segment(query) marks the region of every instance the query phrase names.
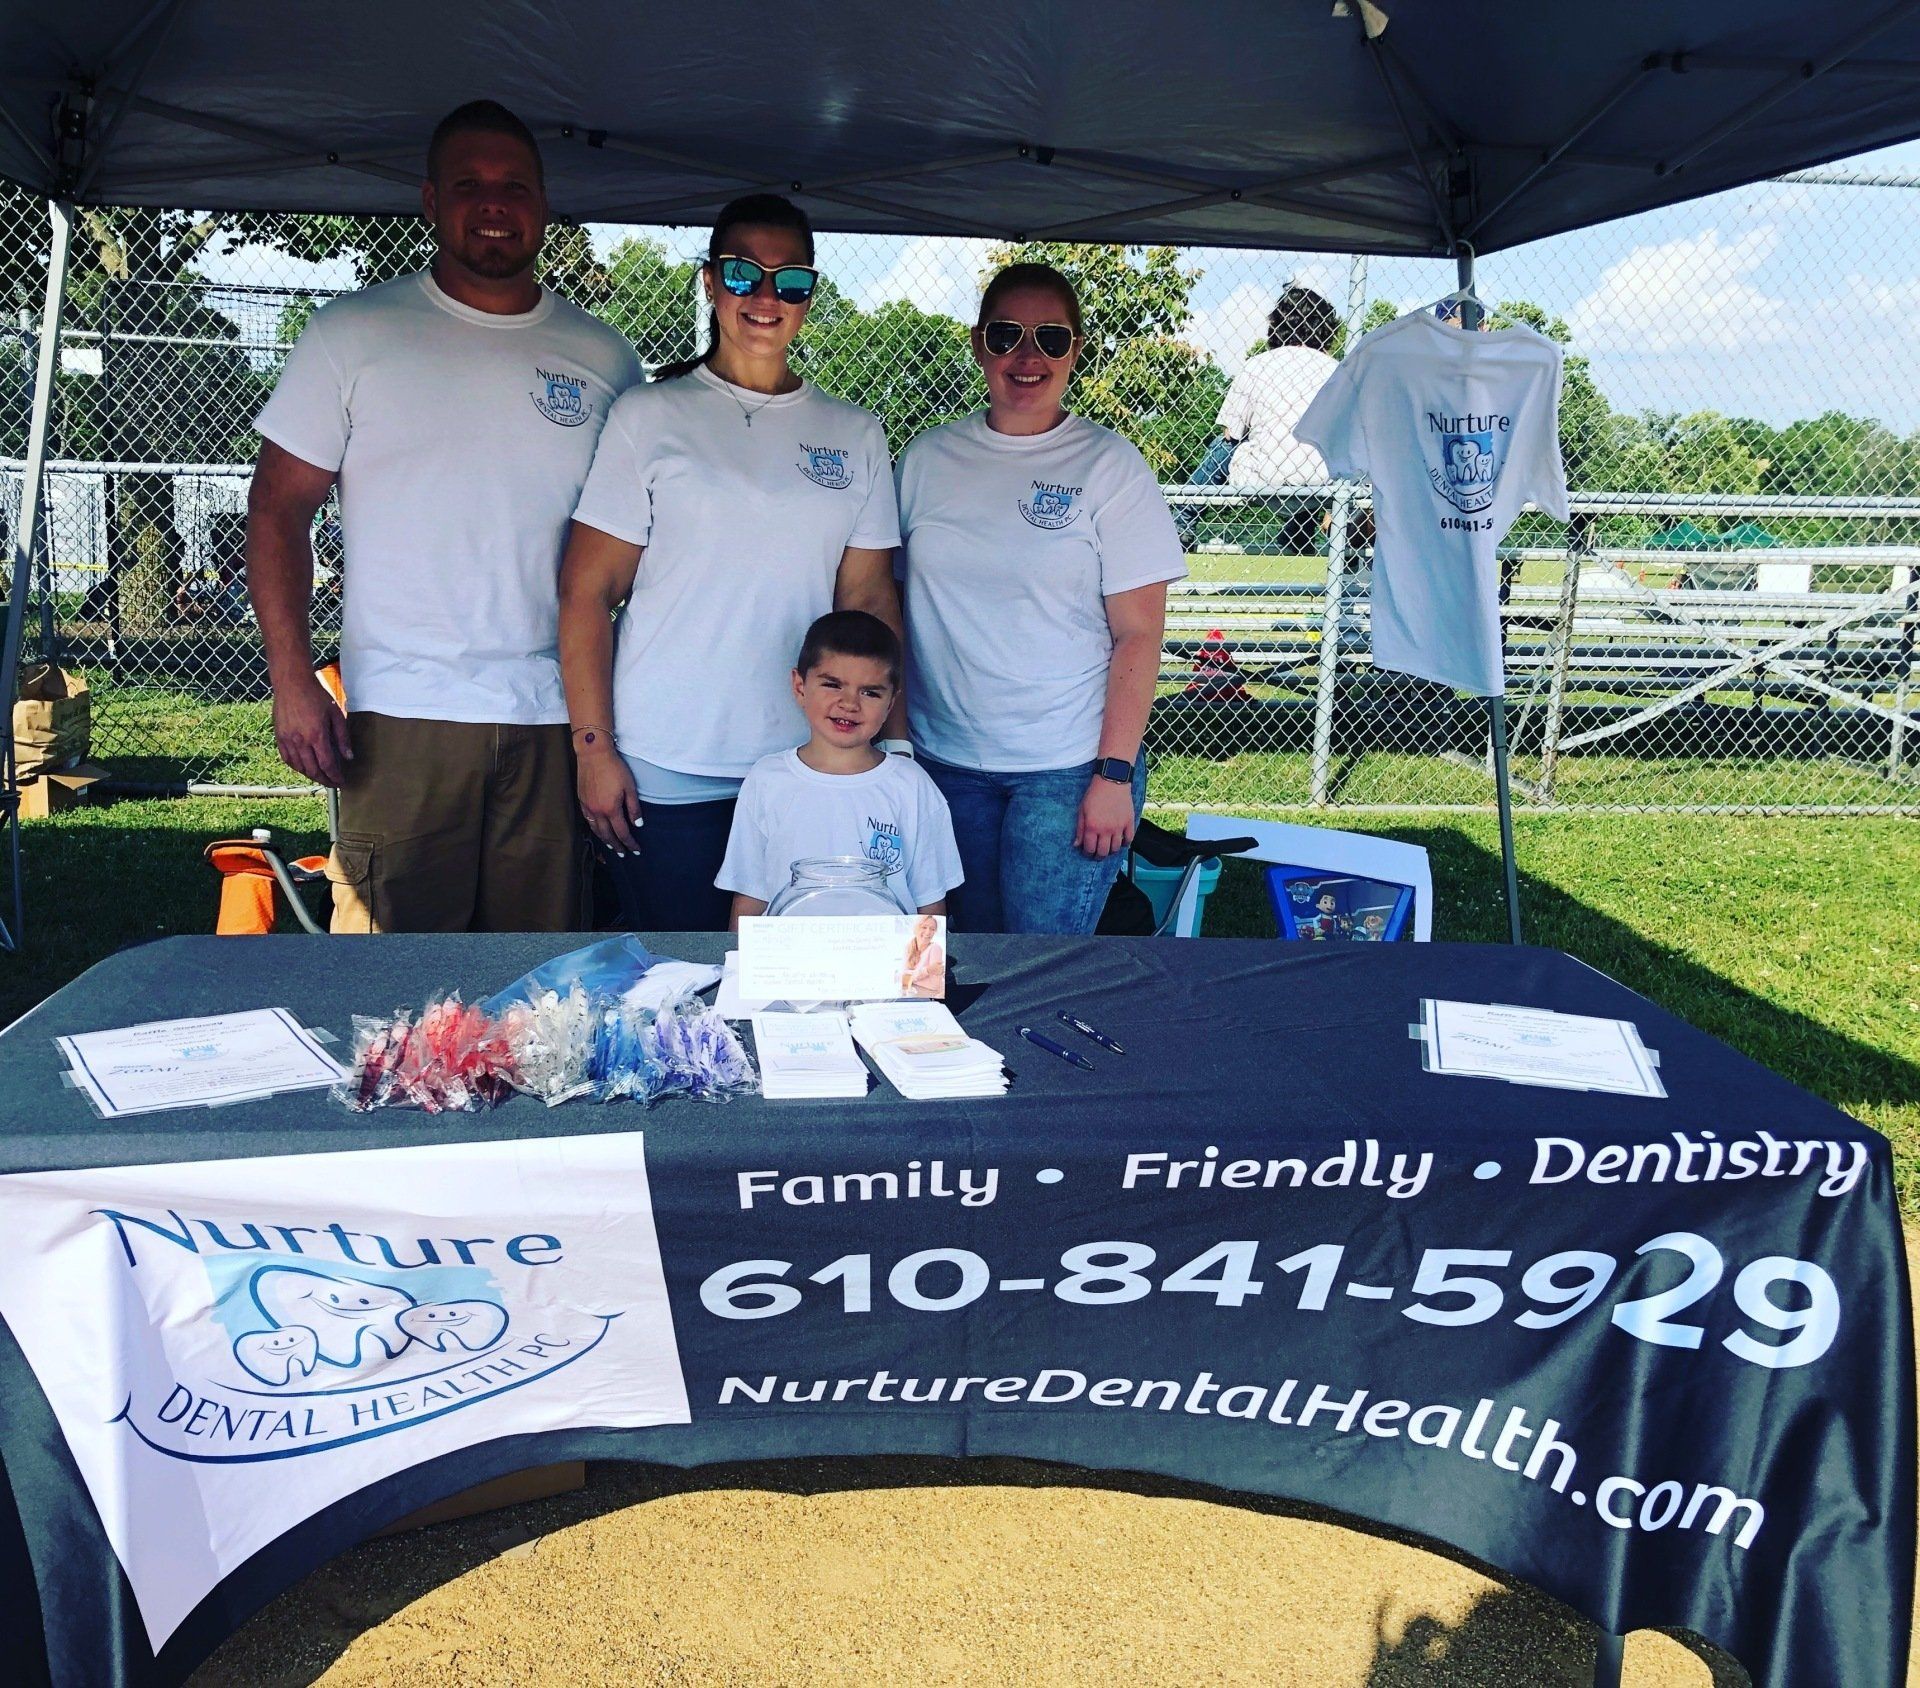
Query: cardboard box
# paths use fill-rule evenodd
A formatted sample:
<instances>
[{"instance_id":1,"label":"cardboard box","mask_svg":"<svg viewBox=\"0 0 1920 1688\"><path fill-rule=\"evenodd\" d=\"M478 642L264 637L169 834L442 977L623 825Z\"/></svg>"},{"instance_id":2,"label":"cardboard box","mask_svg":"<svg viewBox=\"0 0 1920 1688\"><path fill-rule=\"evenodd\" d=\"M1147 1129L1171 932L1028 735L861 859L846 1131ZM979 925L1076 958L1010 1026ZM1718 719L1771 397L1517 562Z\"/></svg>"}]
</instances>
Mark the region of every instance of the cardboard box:
<instances>
[{"instance_id":1,"label":"cardboard box","mask_svg":"<svg viewBox=\"0 0 1920 1688\"><path fill-rule=\"evenodd\" d=\"M84 676L43 662L21 670L18 701L13 706L12 724L16 765L22 783L52 769L73 768L84 761L89 748L91 711L89 686Z\"/></svg>"},{"instance_id":2,"label":"cardboard box","mask_svg":"<svg viewBox=\"0 0 1920 1688\"><path fill-rule=\"evenodd\" d=\"M44 818L75 807L85 801L89 787L109 776L110 770L97 764L83 762L75 767L44 773L38 778L21 784L19 813L22 818Z\"/></svg>"}]
</instances>

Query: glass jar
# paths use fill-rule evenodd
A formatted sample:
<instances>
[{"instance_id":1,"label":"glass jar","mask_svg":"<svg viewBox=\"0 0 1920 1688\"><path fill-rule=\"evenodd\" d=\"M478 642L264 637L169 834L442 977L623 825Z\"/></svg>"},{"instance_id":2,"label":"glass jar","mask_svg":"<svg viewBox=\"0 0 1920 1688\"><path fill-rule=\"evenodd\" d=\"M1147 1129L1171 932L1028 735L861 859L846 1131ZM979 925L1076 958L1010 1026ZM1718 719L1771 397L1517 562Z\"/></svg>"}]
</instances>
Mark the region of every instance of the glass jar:
<instances>
[{"instance_id":1,"label":"glass jar","mask_svg":"<svg viewBox=\"0 0 1920 1688\"><path fill-rule=\"evenodd\" d=\"M771 901L766 912L774 916L890 916L914 913L883 864L858 855L803 858L792 863L790 882Z\"/></svg>"}]
</instances>

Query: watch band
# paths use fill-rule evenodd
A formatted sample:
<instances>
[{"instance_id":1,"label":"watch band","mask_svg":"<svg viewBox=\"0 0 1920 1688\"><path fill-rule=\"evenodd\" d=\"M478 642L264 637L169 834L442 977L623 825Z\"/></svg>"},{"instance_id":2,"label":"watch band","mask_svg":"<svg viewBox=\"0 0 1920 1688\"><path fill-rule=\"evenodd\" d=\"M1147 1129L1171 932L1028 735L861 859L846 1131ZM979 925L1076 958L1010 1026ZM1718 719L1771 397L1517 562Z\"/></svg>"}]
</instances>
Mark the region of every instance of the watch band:
<instances>
[{"instance_id":1,"label":"watch band","mask_svg":"<svg viewBox=\"0 0 1920 1688\"><path fill-rule=\"evenodd\" d=\"M1132 762L1116 757L1106 757L1098 760L1095 765L1096 776L1117 784L1130 785L1133 777L1134 766Z\"/></svg>"},{"instance_id":2,"label":"watch band","mask_svg":"<svg viewBox=\"0 0 1920 1688\"><path fill-rule=\"evenodd\" d=\"M882 738L874 741L876 747L885 754L898 754L914 760L915 753L912 742L905 738Z\"/></svg>"}]
</instances>

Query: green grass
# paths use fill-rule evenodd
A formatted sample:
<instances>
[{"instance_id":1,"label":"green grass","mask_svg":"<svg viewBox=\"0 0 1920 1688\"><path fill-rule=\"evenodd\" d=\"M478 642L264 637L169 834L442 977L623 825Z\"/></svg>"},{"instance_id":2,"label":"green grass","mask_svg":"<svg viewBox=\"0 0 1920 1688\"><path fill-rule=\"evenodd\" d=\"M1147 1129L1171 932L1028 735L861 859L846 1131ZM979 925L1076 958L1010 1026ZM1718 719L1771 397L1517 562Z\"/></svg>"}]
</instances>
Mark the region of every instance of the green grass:
<instances>
[{"instance_id":1,"label":"green grass","mask_svg":"<svg viewBox=\"0 0 1920 1688\"><path fill-rule=\"evenodd\" d=\"M1520 816L1516 827L1528 941L1568 951L1887 1134L1894 1144L1904 1204L1920 1215L1920 825L1894 817ZM108 953L164 935L213 929L215 877L199 856L205 842L267 824L294 854L324 847L324 821L318 800L199 800L115 802L23 825L28 920L23 952L0 960L0 1023L6 1023ZM1477 815L1338 818L1341 825L1418 842L1431 851L1437 890L1436 939L1499 942L1505 930L1494 817ZM1233 865L1207 911L1210 936L1272 937L1272 919L1254 870Z\"/></svg>"}]
</instances>

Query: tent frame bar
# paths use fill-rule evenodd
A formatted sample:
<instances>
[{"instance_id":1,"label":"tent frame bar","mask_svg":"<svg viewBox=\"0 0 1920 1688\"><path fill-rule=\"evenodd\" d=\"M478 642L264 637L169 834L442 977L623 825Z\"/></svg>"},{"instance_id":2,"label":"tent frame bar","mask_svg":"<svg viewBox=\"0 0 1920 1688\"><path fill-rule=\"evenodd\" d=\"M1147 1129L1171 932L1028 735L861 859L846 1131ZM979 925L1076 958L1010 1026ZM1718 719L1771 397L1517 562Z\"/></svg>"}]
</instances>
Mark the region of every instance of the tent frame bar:
<instances>
[{"instance_id":1,"label":"tent frame bar","mask_svg":"<svg viewBox=\"0 0 1920 1688\"><path fill-rule=\"evenodd\" d=\"M58 366L59 337L65 302L74 218L72 204L49 200L50 254L42 313L19 514L14 533L4 643L0 645L0 696L10 710L17 693L26 609L33 590L35 558L42 552L41 535L46 524L45 469L49 442L51 405ZM0 950L15 952L25 938L20 841L18 770L10 724L0 754L0 829L5 829L11 890L11 924L0 919Z\"/></svg>"},{"instance_id":2,"label":"tent frame bar","mask_svg":"<svg viewBox=\"0 0 1920 1688\"><path fill-rule=\"evenodd\" d=\"M162 0L108 52L96 81L103 82L116 73L116 62L145 34L149 37L141 58L131 74L112 114L92 144L91 154L71 192L73 201L83 200L105 158L115 134L134 103L139 88L189 0Z\"/></svg>"},{"instance_id":3,"label":"tent frame bar","mask_svg":"<svg viewBox=\"0 0 1920 1688\"><path fill-rule=\"evenodd\" d=\"M1774 107L1791 94L1854 56L1860 49L1920 6L1920 0L1901 0L1851 34L1823 58L1797 65L1794 71L1729 115L1662 163L1656 173L1665 174L1683 169L1692 161ZM1677 54L1674 68L1684 68L1685 56Z\"/></svg>"},{"instance_id":4,"label":"tent frame bar","mask_svg":"<svg viewBox=\"0 0 1920 1688\"><path fill-rule=\"evenodd\" d=\"M1613 110L1657 67L1657 60L1649 59L1641 63L1618 82L1562 140L1550 147L1530 171L1489 209L1477 216L1463 232L1462 239L1470 239L1565 158L1572 147Z\"/></svg>"},{"instance_id":5,"label":"tent frame bar","mask_svg":"<svg viewBox=\"0 0 1920 1688\"><path fill-rule=\"evenodd\" d=\"M1778 56L1684 52L1664 56L1660 62L1665 67L1682 74L1696 71L1719 72L1774 72L1790 74L1803 81L1816 73L1812 61L1790 59ZM1851 59L1825 67L1829 74L1908 81L1920 80L1920 62Z\"/></svg>"},{"instance_id":6,"label":"tent frame bar","mask_svg":"<svg viewBox=\"0 0 1920 1688\"><path fill-rule=\"evenodd\" d=\"M1337 181L1405 169L1405 157L1398 151L1312 171L1298 172L1245 186L1191 192L1185 197L1136 208L1126 212L1107 212L1030 231L1030 239L1063 239L1112 221L1117 216L1167 216L1249 199L1261 203L1278 203L1280 208L1306 207L1305 202L1272 199L1268 196L1286 194L1289 190L1322 186Z\"/></svg>"},{"instance_id":7,"label":"tent frame bar","mask_svg":"<svg viewBox=\"0 0 1920 1688\"><path fill-rule=\"evenodd\" d=\"M1457 235L1452 217L1425 161L1425 153L1414 133L1381 36L1367 31L1362 17L1363 41L1377 72L1404 140L1409 157L1433 208L1445 251L1453 252L1457 245ZM1426 114L1430 122L1436 121L1430 109Z\"/></svg>"},{"instance_id":8,"label":"tent frame bar","mask_svg":"<svg viewBox=\"0 0 1920 1688\"><path fill-rule=\"evenodd\" d=\"M1050 160L1055 166L1096 176L1202 195L1212 201L1246 199L1359 227L1372 227L1389 233L1427 232L1424 226L1406 220L1280 195L1273 186L1234 190L1208 190L1205 183L1065 153L1054 153ZM1139 216L1140 210L1110 212L1101 217L1080 220L1082 227L1122 216ZM1380 169L1405 167L1397 154ZM1332 180L1349 174L1344 167ZM1322 180L1328 179L1326 172L1314 172ZM1057 228L1049 232L1057 238Z\"/></svg>"},{"instance_id":9,"label":"tent frame bar","mask_svg":"<svg viewBox=\"0 0 1920 1688\"><path fill-rule=\"evenodd\" d=\"M236 141L261 147L265 155L259 162L263 167L277 167L279 159L307 157L308 149L265 130L169 105L127 90L108 89L107 93L124 92L127 107L139 113ZM343 157L338 160L341 168L414 187L418 185L419 175L368 162L350 163Z\"/></svg>"}]
</instances>

